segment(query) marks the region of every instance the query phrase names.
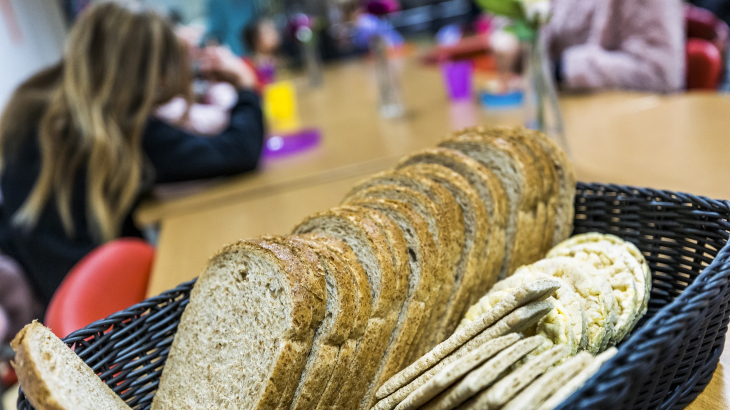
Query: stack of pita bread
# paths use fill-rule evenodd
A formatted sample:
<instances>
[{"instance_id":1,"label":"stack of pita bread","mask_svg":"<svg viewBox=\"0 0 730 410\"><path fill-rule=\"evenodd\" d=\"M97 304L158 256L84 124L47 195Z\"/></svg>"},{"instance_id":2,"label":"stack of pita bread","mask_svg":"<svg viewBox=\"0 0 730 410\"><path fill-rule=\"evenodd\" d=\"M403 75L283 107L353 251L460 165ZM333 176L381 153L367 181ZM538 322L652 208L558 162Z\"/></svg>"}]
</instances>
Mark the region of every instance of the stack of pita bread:
<instances>
[{"instance_id":1,"label":"stack of pita bread","mask_svg":"<svg viewBox=\"0 0 730 410\"><path fill-rule=\"evenodd\" d=\"M570 350L572 356L583 350L595 355L620 342L628 335L647 310L651 286L651 272L644 257L635 245L610 234L588 233L575 236L555 246L544 259L533 264L521 267L511 276L499 282L477 303L470 308L459 327L466 326L496 303L513 288L539 278L551 278L560 282L561 286L552 300L556 307L532 328L526 330L526 335L541 335L547 339L547 343L535 353L539 353L553 345L566 345Z\"/></svg>"},{"instance_id":2,"label":"stack of pita bread","mask_svg":"<svg viewBox=\"0 0 730 410\"><path fill-rule=\"evenodd\" d=\"M555 345L542 335L525 336L524 332L542 322L556 307L555 292L561 288L561 281L550 278L542 278L524 283L504 294L501 300L474 320L461 327L448 339L383 384L375 395L379 400L372 410L407 410L418 409L439 410L462 409L501 409L522 410L552 409L582 386L617 350L612 348L595 358L586 351L570 358L571 350L567 345Z\"/></svg>"}]
</instances>

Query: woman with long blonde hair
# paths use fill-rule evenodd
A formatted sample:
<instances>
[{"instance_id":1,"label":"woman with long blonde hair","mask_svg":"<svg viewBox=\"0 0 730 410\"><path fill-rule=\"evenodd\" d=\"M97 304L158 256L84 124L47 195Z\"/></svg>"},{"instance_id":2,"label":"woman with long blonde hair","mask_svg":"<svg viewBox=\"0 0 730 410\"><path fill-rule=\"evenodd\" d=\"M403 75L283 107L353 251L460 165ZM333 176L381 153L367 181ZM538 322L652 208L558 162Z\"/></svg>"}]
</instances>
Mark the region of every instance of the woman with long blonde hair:
<instances>
[{"instance_id":1,"label":"woman with long blonde hair","mask_svg":"<svg viewBox=\"0 0 730 410\"><path fill-rule=\"evenodd\" d=\"M238 103L232 108L230 126L218 136L205 138L186 133L151 117L155 108L177 95L189 95L191 71L184 46L179 42L167 20L155 12L133 3L104 2L92 6L84 12L70 32L62 61L30 78L16 90L0 120L1 187L4 201L0 218L0 250L3 256L18 262L32 291L42 304L46 305L70 268L95 247L120 236L140 235L129 217L141 195L149 191L153 184L236 174L256 168L263 140L263 123L258 97L251 91L256 77L237 59L213 58L204 65L206 74L225 79L238 89ZM0 259L0 287L4 287L2 263ZM9 326L11 333L20 323ZM3 306L5 310L18 308Z\"/></svg>"}]
</instances>

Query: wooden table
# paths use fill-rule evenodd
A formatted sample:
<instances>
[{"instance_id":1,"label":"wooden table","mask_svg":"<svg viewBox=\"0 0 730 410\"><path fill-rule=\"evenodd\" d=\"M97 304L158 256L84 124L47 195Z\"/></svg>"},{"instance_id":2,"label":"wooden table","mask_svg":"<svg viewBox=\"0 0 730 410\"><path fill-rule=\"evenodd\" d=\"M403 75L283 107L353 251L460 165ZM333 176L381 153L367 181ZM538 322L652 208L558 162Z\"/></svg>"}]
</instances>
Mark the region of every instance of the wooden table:
<instances>
[{"instance_id":1,"label":"wooden table","mask_svg":"<svg viewBox=\"0 0 730 410\"><path fill-rule=\"evenodd\" d=\"M348 189L364 176L391 166L402 156L432 145L451 130L474 124L519 124L522 117L518 111L488 112L469 103L451 104L446 99L438 71L406 61L401 68L402 86L408 114L400 120L382 120L377 112L373 70L367 63L357 62L329 68L325 74L325 85L322 89L300 91L300 111L304 125L319 126L323 132L323 145L312 151L295 157L265 162L260 172L219 182L198 193L181 198L147 203L136 216L139 223L161 223L157 255L148 293L153 295L198 275L208 258L225 243L262 234L285 234L306 215L337 205ZM716 198L730 198L730 96L694 93L665 96L613 92L605 94L563 97L562 104L568 141L579 180L643 186L689 192ZM723 374L724 366L730 366L730 350L727 350L711 384L690 409L730 409L730 391Z\"/></svg>"}]
</instances>

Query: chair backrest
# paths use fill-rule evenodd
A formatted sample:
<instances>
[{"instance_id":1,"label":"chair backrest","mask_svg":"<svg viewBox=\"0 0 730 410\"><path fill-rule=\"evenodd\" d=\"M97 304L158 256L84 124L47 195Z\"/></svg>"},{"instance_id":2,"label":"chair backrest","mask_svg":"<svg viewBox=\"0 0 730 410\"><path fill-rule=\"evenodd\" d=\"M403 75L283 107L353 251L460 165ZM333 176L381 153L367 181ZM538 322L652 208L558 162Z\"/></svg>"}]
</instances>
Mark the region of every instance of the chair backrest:
<instances>
[{"instance_id":1,"label":"chair backrest","mask_svg":"<svg viewBox=\"0 0 730 410\"><path fill-rule=\"evenodd\" d=\"M45 324L58 336L62 338L74 331L82 328L95 321L140 302L145 299L148 281L154 258L154 248L142 240L134 238L123 238L108 243L97 248L82 259L68 274L50 302L45 319Z\"/></svg>"},{"instance_id":2,"label":"chair backrest","mask_svg":"<svg viewBox=\"0 0 730 410\"><path fill-rule=\"evenodd\" d=\"M686 48L686 85L689 90L695 89L714 90L720 85L724 64L722 53L726 48L730 34L730 29L726 23L718 18L711 11L689 4L685 4L685 22L687 39Z\"/></svg>"},{"instance_id":3,"label":"chair backrest","mask_svg":"<svg viewBox=\"0 0 730 410\"><path fill-rule=\"evenodd\" d=\"M690 90L716 90L720 83L723 68L722 57L718 49L713 44L706 40L695 38L688 38L686 45L686 87Z\"/></svg>"}]
</instances>

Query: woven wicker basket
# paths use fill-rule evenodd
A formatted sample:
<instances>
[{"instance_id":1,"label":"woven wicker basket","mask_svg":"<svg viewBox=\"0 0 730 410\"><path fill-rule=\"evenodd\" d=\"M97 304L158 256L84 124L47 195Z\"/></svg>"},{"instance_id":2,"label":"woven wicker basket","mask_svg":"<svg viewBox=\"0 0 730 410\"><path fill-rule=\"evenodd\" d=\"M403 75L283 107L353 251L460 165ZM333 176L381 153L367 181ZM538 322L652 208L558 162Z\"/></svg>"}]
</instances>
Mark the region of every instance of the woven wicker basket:
<instances>
[{"instance_id":1,"label":"woven wicker basket","mask_svg":"<svg viewBox=\"0 0 730 410\"><path fill-rule=\"evenodd\" d=\"M562 404L561 409L680 409L690 403L709 383L723 349L729 316L728 303L730 299L730 248L727 244L730 228L730 202L711 200L686 194L622 186L579 183L576 199L575 234L594 231L614 234L635 243L646 256L654 274L649 311L630 338L620 345L619 353L611 360L580 390ZM187 303L194 280L92 324L68 336L65 341L87 363L134 409L149 409L181 315ZM17 409L32 410L21 391Z\"/></svg>"}]
</instances>

